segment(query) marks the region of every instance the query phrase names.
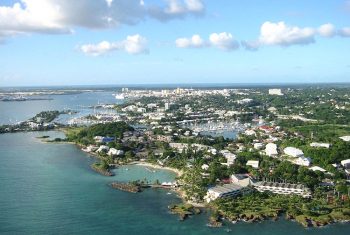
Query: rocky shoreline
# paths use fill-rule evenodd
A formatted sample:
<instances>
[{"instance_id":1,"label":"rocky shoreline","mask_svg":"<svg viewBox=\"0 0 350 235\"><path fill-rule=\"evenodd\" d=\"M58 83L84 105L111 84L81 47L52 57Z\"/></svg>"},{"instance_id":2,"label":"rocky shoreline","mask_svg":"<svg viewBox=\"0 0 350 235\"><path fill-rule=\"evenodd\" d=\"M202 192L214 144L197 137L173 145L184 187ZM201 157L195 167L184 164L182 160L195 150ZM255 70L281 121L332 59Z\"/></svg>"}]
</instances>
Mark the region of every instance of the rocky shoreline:
<instances>
[{"instance_id":1,"label":"rocky shoreline","mask_svg":"<svg viewBox=\"0 0 350 235\"><path fill-rule=\"evenodd\" d=\"M94 164L92 164L91 166L91 170L92 169L96 172L102 175L111 177L112 176L116 175L108 169L106 170L99 167Z\"/></svg>"},{"instance_id":2,"label":"rocky shoreline","mask_svg":"<svg viewBox=\"0 0 350 235\"><path fill-rule=\"evenodd\" d=\"M180 215L179 216L180 221L182 221L186 219L191 215L201 214L201 210L200 209L193 206L189 204L178 204L176 205L172 205L168 206L169 209L171 213L176 214Z\"/></svg>"},{"instance_id":3,"label":"rocky shoreline","mask_svg":"<svg viewBox=\"0 0 350 235\"><path fill-rule=\"evenodd\" d=\"M129 183L115 182L113 182L110 184L112 188L132 193L136 193L141 192L141 186L136 185Z\"/></svg>"}]
</instances>

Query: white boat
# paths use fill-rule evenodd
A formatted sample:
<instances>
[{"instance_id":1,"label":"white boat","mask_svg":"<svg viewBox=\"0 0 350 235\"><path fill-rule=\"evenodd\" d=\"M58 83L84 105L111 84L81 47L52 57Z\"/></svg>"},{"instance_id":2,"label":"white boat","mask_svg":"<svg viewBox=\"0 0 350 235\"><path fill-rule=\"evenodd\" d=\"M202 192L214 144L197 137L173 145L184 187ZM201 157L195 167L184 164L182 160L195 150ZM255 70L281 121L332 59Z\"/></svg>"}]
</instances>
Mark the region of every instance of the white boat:
<instances>
[{"instance_id":1,"label":"white boat","mask_svg":"<svg viewBox=\"0 0 350 235\"><path fill-rule=\"evenodd\" d=\"M125 99L124 94L116 94L115 97L116 99L120 100Z\"/></svg>"}]
</instances>

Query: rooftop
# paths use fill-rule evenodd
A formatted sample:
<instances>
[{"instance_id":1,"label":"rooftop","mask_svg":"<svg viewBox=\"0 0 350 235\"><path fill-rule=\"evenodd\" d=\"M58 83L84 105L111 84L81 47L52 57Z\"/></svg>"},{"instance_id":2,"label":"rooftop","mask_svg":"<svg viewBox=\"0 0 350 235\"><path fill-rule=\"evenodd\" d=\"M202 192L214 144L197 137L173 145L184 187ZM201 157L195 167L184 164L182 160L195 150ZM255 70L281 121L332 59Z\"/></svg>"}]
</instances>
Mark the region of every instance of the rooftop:
<instances>
[{"instance_id":1,"label":"rooftop","mask_svg":"<svg viewBox=\"0 0 350 235\"><path fill-rule=\"evenodd\" d=\"M222 194L227 193L238 190L240 190L242 187L236 184L225 184L221 186L216 186L209 189L210 190L214 192Z\"/></svg>"}]
</instances>

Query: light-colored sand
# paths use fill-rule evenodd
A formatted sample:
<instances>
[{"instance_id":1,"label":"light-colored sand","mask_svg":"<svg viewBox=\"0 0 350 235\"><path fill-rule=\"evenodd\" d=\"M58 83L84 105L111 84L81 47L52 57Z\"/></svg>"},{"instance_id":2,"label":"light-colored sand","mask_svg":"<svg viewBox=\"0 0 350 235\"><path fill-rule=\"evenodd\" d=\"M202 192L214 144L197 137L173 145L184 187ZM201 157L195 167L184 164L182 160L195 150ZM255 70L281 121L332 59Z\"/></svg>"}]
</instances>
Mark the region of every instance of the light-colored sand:
<instances>
[{"instance_id":1,"label":"light-colored sand","mask_svg":"<svg viewBox=\"0 0 350 235\"><path fill-rule=\"evenodd\" d=\"M130 165L137 165L144 166L157 169L168 170L176 173L178 175L176 176L181 176L183 174L182 171L174 168L169 167L165 167L158 165L146 162L136 161L132 162L127 164Z\"/></svg>"}]
</instances>

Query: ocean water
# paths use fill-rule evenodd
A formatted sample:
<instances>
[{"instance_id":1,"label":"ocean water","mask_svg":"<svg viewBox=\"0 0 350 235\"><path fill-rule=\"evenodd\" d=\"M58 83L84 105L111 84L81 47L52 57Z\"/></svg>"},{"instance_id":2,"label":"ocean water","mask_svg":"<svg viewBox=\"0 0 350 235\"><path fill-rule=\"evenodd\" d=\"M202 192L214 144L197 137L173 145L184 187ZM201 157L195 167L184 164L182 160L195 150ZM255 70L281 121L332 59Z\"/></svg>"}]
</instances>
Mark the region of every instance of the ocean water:
<instances>
[{"instance_id":1,"label":"ocean water","mask_svg":"<svg viewBox=\"0 0 350 235\"><path fill-rule=\"evenodd\" d=\"M194 216L183 222L179 221L177 216L168 213L167 205L181 201L174 192L170 194L165 190L148 189L138 194L133 194L112 189L107 185L112 181L117 180L124 181L147 178L151 180L171 181L176 176L172 172L161 170L150 171L140 166L125 166L116 170L116 177L101 176L90 169L90 164L94 162L94 159L73 145L67 144L53 144L43 143L35 137L49 134L52 138L62 133L52 132L36 133L20 133L0 135L0 234L144 234L198 234L202 235L213 234L325 234L349 234L350 224L339 224L317 229L305 229L296 223L288 221L282 219L276 222L268 221L255 224L240 223L227 225L222 228L210 228L206 226L208 214L204 213L198 216Z\"/></svg>"},{"instance_id":2,"label":"ocean water","mask_svg":"<svg viewBox=\"0 0 350 235\"><path fill-rule=\"evenodd\" d=\"M42 111L59 110L59 111L71 109L79 112L77 116L86 115L94 111L90 106L101 104L105 104L118 103L123 101L116 100L114 96L115 92L107 91L102 92L100 91L94 91L90 92L85 92L77 94L58 95L40 96L43 97L50 98L53 100L32 100L16 102L4 102L0 101L0 125L8 124L12 124L20 121L24 121L34 116L38 113Z\"/></svg>"}]
</instances>

